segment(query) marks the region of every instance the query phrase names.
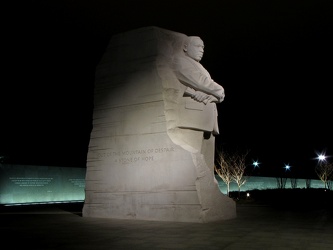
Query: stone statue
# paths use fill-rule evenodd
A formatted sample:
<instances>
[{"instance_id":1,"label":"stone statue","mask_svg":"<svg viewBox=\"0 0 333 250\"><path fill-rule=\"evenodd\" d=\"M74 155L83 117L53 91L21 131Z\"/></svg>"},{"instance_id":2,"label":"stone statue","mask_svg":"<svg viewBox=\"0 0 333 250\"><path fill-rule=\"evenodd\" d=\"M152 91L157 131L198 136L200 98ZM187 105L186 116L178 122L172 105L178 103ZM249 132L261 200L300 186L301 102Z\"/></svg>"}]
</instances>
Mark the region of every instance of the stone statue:
<instances>
[{"instance_id":1,"label":"stone statue","mask_svg":"<svg viewBox=\"0 0 333 250\"><path fill-rule=\"evenodd\" d=\"M233 200L221 193L214 177L214 160L215 136L218 132L216 103L222 102L224 98L224 88L212 80L208 73L199 62L203 55L203 41L197 37L190 37L184 34L152 26L130 31L113 36L101 60L96 69L94 95L93 128L91 133L87 161L85 196L85 202L82 216L91 217L188 222L208 222L236 218L236 206Z\"/></svg>"},{"instance_id":2,"label":"stone statue","mask_svg":"<svg viewBox=\"0 0 333 250\"><path fill-rule=\"evenodd\" d=\"M190 36L185 40L182 53L174 57L173 66L174 72L178 80L185 86L181 87L183 95L179 101L179 119L177 127L183 129L190 129L196 131L202 131L202 137L210 138L211 134L215 135L219 134L216 103L221 103L224 99L225 96L223 87L212 80L207 70L200 64L204 51L204 44L200 37L194 36ZM201 148L196 145L189 139L185 139L194 150L198 150ZM179 133L184 135L184 130Z\"/></svg>"}]
</instances>

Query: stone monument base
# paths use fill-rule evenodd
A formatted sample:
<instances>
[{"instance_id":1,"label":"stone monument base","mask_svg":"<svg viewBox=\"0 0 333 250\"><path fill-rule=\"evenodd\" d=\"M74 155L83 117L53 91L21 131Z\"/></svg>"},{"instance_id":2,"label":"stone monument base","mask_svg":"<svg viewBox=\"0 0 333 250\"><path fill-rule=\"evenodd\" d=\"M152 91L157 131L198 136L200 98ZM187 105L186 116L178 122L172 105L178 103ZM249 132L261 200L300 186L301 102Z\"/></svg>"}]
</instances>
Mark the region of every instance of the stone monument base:
<instances>
[{"instance_id":1,"label":"stone monument base","mask_svg":"<svg viewBox=\"0 0 333 250\"><path fill-rule=\"evenodd\" d=\"M104 152L100 157L112 160L113 164L91 167L87 169L85 202L83 212L83 217L90 217L163 221L194 222L202 223L236 218L236 209L235 202L230 198L222 193L219 189L213 173L213 164L209 169L205 155L200 152L191 153L181 147L174 144L166 133L153 134L138 136L126 136L120 144L126 143L126 141L132 142L127 150ZM214 137L204 141L203 150L206 144L213 143ZM144 140L147 147L140 147Z\"/></svg>"}]
</instances>

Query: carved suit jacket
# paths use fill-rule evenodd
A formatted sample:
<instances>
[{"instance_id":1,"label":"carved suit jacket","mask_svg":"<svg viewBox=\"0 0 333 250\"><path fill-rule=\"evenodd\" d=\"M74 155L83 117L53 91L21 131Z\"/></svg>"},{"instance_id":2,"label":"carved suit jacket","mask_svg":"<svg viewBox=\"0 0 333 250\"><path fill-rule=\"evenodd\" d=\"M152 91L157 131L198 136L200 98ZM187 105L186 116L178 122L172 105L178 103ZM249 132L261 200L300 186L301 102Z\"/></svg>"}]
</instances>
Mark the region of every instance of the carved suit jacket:
<instances>
[{"instance_id":1,"label":"carved suit jacket","mask_svg":"<svg viewBox=\"0 0 333 250\"><path fill-rule=\"evenodd\" d=\"M211 132L214 134L219 134L217 116L218 116L216 104L214 103L205 103L196 101L190 97L185 95L186 88L190 88L201 91L207 94L215 96L218 100L218 102L222 102L224 97L224 90L222 86L212 80L208 71L198 62L187 56L181 56L174 58L173 67L174 72L179 81L179 88L181 92L178 102L178 114L179 120L177 126L181 128L186 128Z\"/></svg>"}]
</instances>

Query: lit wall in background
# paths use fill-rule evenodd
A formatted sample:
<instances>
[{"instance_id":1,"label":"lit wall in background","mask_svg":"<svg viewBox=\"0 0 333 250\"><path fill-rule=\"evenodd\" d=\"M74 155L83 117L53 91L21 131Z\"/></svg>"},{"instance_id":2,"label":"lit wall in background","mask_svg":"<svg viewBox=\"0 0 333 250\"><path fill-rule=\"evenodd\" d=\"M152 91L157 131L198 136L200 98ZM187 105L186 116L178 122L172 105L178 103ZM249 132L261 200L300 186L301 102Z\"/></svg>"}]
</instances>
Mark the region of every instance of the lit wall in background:
<instances>
[{"instance_id":1,"label":"lit wall in background","mask_svg":"<svg viewBox=\"0 0 333 250\"><path fill-rule=\"evenodd\" d=\"M241 191L248 191L257 189L258 190L273 189L277 189L278 187L278 183L277 178L271 177L263 177L251 176L247 176L246 178L246 182L245 184L241 186ZM285 181L285 188L287 189L292 188L292 181L296 181L296 185L295 188L306 188L306 179L297 179L295 180L288 178ZM310 182L310 188L324 188L324 186L323 182L319 180L311 179ZM218 179L218 184L220 189L223 194L227 194L227 185L223 182L219 176L216 176L217 181ZM238 187L236 183L232 182L231 184L230 182L230 192L237 191L238 191Z\"/></svg>"},{"instance_id":2,"label":"lit wall in background","mask_svg":"<svg viewBox=\"0 0 333 250\"><path fill-rule=\"evenodd\" d=\"M23 204L44 203L67 202L83 202L85 198L85 180L86 168L80 168L61 167L47 166L10 165L9 165L3 164L0 167L0 204L5 205ZM269 189L275 189L278 187L276 178L272 177L264 177L248 176L245 184L241 187L241 191L248 191L256 189L260 190ZM223 194L227 194L226 184L221 180L219 176L216 176L220 190ZM311 180L310 188L324 188L323 182L319 180ZM306 188L306 179L297 179L296 188ZM230 185L230 191L238 191L238 186L233 181ZM292 188L291 179L286 180L285 188Z\"/></svg>"},{"instance_id":3,"label":"lit wall in background","mask_svg":"<svg viewBox=\"0 0 333 250\"><path fill-rule=\"evenodd\" d=\"M2 164L0 167L0 204L8 205L13 204L42 203L67 202L77 202L84 201L85 197L85 176L86 168L55 167L53 166L40 166L18 165L10 165Z\"/></svg>"}]
</instances>

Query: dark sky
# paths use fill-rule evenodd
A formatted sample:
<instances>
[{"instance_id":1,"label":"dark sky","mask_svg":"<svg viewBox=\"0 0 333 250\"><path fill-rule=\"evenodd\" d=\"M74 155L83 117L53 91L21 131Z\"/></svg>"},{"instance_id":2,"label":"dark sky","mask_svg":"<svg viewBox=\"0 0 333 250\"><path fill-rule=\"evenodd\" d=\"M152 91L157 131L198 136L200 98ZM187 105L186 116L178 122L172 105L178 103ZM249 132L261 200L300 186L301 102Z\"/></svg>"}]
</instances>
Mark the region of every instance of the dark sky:
<instances>
[{"instance_id":1,"label":"dark sky","mask_svg":"<svg viewBox=\"0 0 333 250\"><path fill-rule=\"evenodd\" d=\"M332 106L332 82L333 6L332 1L314 0L291 1L275 0L267 1L249 0L211 1L173 1L95 1L35 1L27 0L14 2L3 8L6 18L3 33L4 72L1 87L1 107L0 154L5 155L8 163L84 167L92 123L93 90L95 69L112 35L145 26L156 26L189 35L198 35L205 41L205 55L201 62L208 69L213 79L224 87L226 92L225 101L219 105L220 135L217 139L217 146L234 150L250 150L249 163L252 159L260 161L262 174L269 174L289 163L295 171L302 172L315 166L316 151L333 155Z\"/></svg>"}]
</instances>

